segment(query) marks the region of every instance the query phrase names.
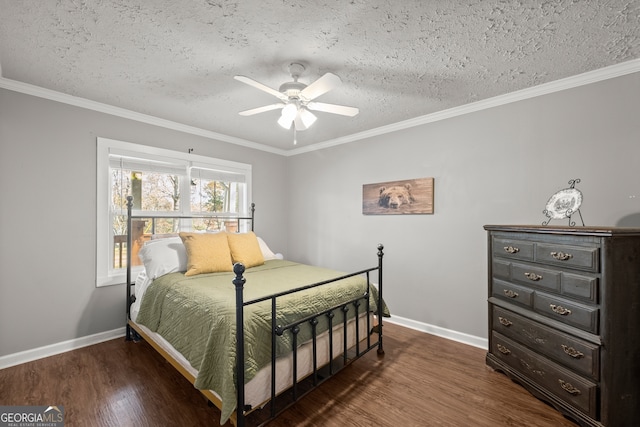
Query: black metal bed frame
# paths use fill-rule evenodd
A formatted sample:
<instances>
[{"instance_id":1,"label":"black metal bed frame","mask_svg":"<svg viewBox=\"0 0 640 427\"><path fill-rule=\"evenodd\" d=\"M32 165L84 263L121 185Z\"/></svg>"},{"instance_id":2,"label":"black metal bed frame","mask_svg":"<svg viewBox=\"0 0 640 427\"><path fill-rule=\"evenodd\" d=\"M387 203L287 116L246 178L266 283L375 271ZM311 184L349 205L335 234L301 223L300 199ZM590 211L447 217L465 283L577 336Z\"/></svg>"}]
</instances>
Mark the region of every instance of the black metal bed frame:
<instances>
[{"instance_id":1,"label":"black metal bed frame","mask_svg":"<svg viewBox=\"0 0 640 427\"><path fill-rule=\"evenodd\" d=\"M266 301L271 301L271 333L272 337L271 366L271 397L268 403L270 408L267 416L257 417L256 421L259 425L263 425L294 404L301 398L348 365L376 347L378 355L384 355L382 327L383 308L382 289L383 244L379 244L377 248L378 266L341 276L333 279L315 283L279 293L244 302L243 290L246 280L243 276L246 267L241 263L234 264L233 269L235 277L232 281L236 291L236 325L244 325L244 307ZM295 293L329 284L340 280L359 275L366 275L367 283L370 283L370 273L378 272L377 319L377 325L371 326L370 289L363 295L286 325L279 325L277 321L276 299ZM288 391L288 402L278 405L276 385L276 353L277 339L287 333L292 335L293 385ZM236 380L237 400L235 426L244 427L247 422L248 415L255 409L245 404L245 391L244 387L245 361L244 327L236 327ZM131 272L132 254L132 219L153 219L153 215L132 215L133 199L130 195L127 199L127 273L126 277L127 307L126 341L139 340L140 337L130 324L130 308L135 299L131 292L132 282ZM307 377L298 380L297 369L298 344L297 337L303 324L307 324L311 327L312 363L312 373ZM319 367L317 360L317 342L318 336L316 328L322 315L328 320L329 360L327 365ZM333 330L336 311L342 313L343 333L342 357L334 358L334 343ZM251 221L251 231L254 231L255 206L252 202L250 217L228 216L159 216L155 218L189 219L214 218L224 220ZM347 332L348 316L352 306L354 308L355 336L355 351L347 348L348 339ZM366 314L367 333L365 349L361 349L359 326L361 312ZM375 332L377 340L370 338ZM364 304L364 310L359 309Z\"/></svg>"}]
</instances>

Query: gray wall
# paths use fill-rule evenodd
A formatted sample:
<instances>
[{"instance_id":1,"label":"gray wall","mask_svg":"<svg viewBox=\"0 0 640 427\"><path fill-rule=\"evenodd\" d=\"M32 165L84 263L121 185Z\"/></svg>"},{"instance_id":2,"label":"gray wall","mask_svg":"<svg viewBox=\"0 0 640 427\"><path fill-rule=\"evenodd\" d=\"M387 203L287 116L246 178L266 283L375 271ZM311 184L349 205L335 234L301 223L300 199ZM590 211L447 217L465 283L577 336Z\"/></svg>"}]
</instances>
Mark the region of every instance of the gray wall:
<instances>
[{"instance_id":1,"label":"gray wall","mask_svg":"<svg viewBox=\"0 0 640 427\"><path fill-rule=\"evenodd\" d=\"M290 186L289 199L297 213L290 218L288 248L291 258L345 270L375 265L376 243L385 244L385 298L393 314L425 324L486 338L487 263L485 224L540 224L545 218L542 211L552 193L567 186L568 179L581 178L578 188L585 194L581 211L587 225L612 225L640 226L640 73L609 80L323 150L294 156L289 159ZM435 177L435 213L431 215L396 216L363 216L361 206L363 184L422 177Z\"/></svg>"},{"instance_id":2,"label":"gray wall","mask_svg":"<svg viewBox=\"0 0 640 427\"><path fill-rule=\"evenodd\" d=\"M194 148L196 154L253 164L253 197L257 207L257 231L274 250L286 252L286 198L283 190L286 186L286 157L154 126L11 91L0 89L0 356L36 348L122 327L125 323L125 292L124 285L95 288L96 218L96 136L183 151Z\"/></svg>"},{"instance_id":3,"label":"gray wall","mask_svg":"<svg viewBox=\"0 0 640 427\"><path fill-rule=\"evenodd\" d=\"M344 270L373 266L376 261L376 243L385 243L385 297L394 315L478 337L486 337L486 237L482 226L489 223L540 224L544 218L542 210L551 193L567 186L569 178L582 178L578 188L584 192L583 216L587 225L640 226L640 120L640 72L610 80L335 147L289 157L275 155L0 89L0 334L0 357L124 326L124 286L95 288L96 202L96 136L179 150L194 148L197 154L253 164L253 198L257 205L257 230L275 250L285 253L288 258ZM435 215L365 216L361 214L362 184L424 177L435 177Z\"/></svg>"}]
</instances>

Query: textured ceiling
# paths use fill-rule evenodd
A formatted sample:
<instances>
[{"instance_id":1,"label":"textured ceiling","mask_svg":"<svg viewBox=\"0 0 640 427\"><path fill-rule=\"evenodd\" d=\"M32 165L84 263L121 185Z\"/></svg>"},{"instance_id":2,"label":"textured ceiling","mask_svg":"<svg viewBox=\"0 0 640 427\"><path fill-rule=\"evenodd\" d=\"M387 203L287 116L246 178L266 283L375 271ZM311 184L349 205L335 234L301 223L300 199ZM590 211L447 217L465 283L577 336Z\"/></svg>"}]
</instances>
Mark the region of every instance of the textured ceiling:
<instances>
[{"instance_id":1,"label":"textured ceiling","mask_svg":"<svg viewBox=\"0 0 640 427\"><path fill-rule=\"evenodd\" d=\"M328 71L340 76L344 84L316 100L358 107L361 114L351 118L319 112L317 121L310 129L298 133L298 147L331 140L586 72L640 57L640 0L545 0L495 1L480 0L448 1L390 0L182 0L0 0L0 66L2 77L285 150L294 148L292 132L277 126L278 110L246 118L237 112L277 102L276 98L233 79L234 74L243 74L273 88L290 79L286 68L290 62L301 62L308 67L299 81L310 83Z\"/></svg>"}]
</instances>

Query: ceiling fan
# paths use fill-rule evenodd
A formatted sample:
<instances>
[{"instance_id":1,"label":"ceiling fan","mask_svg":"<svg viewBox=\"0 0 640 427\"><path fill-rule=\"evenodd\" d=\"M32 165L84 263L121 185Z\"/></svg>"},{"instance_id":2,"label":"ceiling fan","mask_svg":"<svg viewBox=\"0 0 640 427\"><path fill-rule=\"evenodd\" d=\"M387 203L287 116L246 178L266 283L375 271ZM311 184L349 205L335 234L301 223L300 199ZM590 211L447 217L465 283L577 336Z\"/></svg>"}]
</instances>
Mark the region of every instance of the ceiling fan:
<instances>
[{"instance_id":1,"label":"ceiling fan","mask_svg":"<svg viewBox=\"0 0 640 427\"><path fill-rule=\"evenodd\" d=\"M234 76L235 79L277 97L281 102L239 112L243 117L278 109L282 109L282 113L277 123L286 129L294 128L294 132L305 130L315 122L317 118L311 111L319 111L352 117L360 113L358 108L318 102L313 100L341 84L341 80L337 75L330 73L325 74L311 84L307 85L298 81L299 77L305 69L304 65L297 63L291 63L288 68L293 81L284 83L276 90L245 76L239 75Z\"/></svg>"}]
</instances>

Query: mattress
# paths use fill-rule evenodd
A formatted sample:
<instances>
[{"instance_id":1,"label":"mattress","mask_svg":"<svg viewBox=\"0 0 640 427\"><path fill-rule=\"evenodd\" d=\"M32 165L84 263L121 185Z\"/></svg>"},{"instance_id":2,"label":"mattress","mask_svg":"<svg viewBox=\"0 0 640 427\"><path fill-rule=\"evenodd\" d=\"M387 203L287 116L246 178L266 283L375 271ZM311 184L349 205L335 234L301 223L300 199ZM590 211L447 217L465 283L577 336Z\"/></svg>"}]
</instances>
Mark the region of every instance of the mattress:
<instances>
[{"instance_id":1,"label":"mattress","mask_svg":"<svg viewBox=\"0 0 640 427\"><path fill-rule=\"evenodd\" d=\"M210 298L208 294L211 290L209 278L190 279L179 273L163 276L150 288L151 281L143 273L136 279L136 295L143 295L131 305L131 318L137 328L149 338L191 376L196 379L195 384L198 388L211 389L211 393L220 401L221 423L225 423L235 408L235 382L230 360L235 367L235 320L228 319L235 311L235 300L228 295L236 293L228 277L211 277L223 291L217 290L214 297ZM263 405L271 396L271 364L265 362L264 357L252 359L247 353L255 353L270 346L270 333L260 332L247 323L248 313L259 311L264 316L264 308L249 306L245 308L245 333L249 338L245 346L247 359L245 376L248 381L245 386L245 404L255 408ZM285 261L274 261L245 275L255 287L245 286L245 298L250 298L261 292L269 295L274 291L255 288L256 278L260 278L260 286L269 287L272 276L264 277L264 270L275 270L283 272L273 284L277 287L286 286L281 281L296 279L308 269L312 275L318 274L318 267L304 266ZM365 279L354 277L348 281L357 281L359 287L356 291L353 283L324 289L321 295L314 289L312 295L299 300L297 293L292 314L301 318L310 313L319 313L323 310L314 311L317 304L325 304L325 294L347 298L363 294L367 287ZM276 389L278 393L289 388L293 383L292 356L290 352L291 338L278 339L278 350L283 356L276 360ZM297 349L297 381L313 372L313 347L310 339ZM356 344L356 322L358 325L358 336L366 339L372 320L367 322L367 315L361 307L358 323L352 318L347 321L347 349ZM333 329L333 359L343 353L343 316L338 312ZM140 309L148 313L152 298L157 310L170 317L164 326L155 327L148 314L144 322L140 322ZM329 332L319 333L317 341L318 367L329 362ZM325 271L323 280L330 276L337 277L342 273ZM186 341L191 346L193 340L202 341L193 347L182 350ZM180 319L176 314L187 311L191 314ZM305 340L305 333L299 333L298 342ZM220 345L214 334L223 335ZM161 285L170 291L158 292ZM197 332L193 331L189 322L197 326ZM259 342L253 340L250 335L259 336ZM258 323L268 323L265 318L260 318ZM200 369L204 366L208 367L204 374ZM319 319L326 324L326 315ZM210 328L221 328L215 333ZM194 323L192 319L202 319ZM343 295L347 288L349 294ZM251 375L246 374L252 368Z\"/></svg>"},{"instance_id":2,"label":"mattress","mask_svg":"<svg viewBox=\"0 0 640 427\"><path fill-rule=\"evenodd\" d=\"M271 398L271 364L260 370L256 376L245 385L245 404L254 409L264 406ZM160 335L149 330L146 326L134 322L135 327L139 329L194 378L198 376L198 370L191 365L184 356ZM292 354L276 359L276 395L290 388L293 384ZM297 361L297 381L313 373L313 347L311 342L306 342L298 348ZM343 351L343 324L334 327L333 338L334 342L333 353L334 358L341 356ZM358 336L362 337L360 350L363 351L366 347L367 327L366 314L362 313L358 323ZM347 348L349 349L355 346L356 336L355 332L356 324L355 319L350 319L347 324ZM329 333L325 332L317 337L318 354L323 355L328 355L329 339ZM328 357L320 357L317 362L319 368L329 363ZM208 390L220 401L220 396L213 390ZM373 325L373 315L370 314L370 324Z\"/></svg>"}]
</instances>

